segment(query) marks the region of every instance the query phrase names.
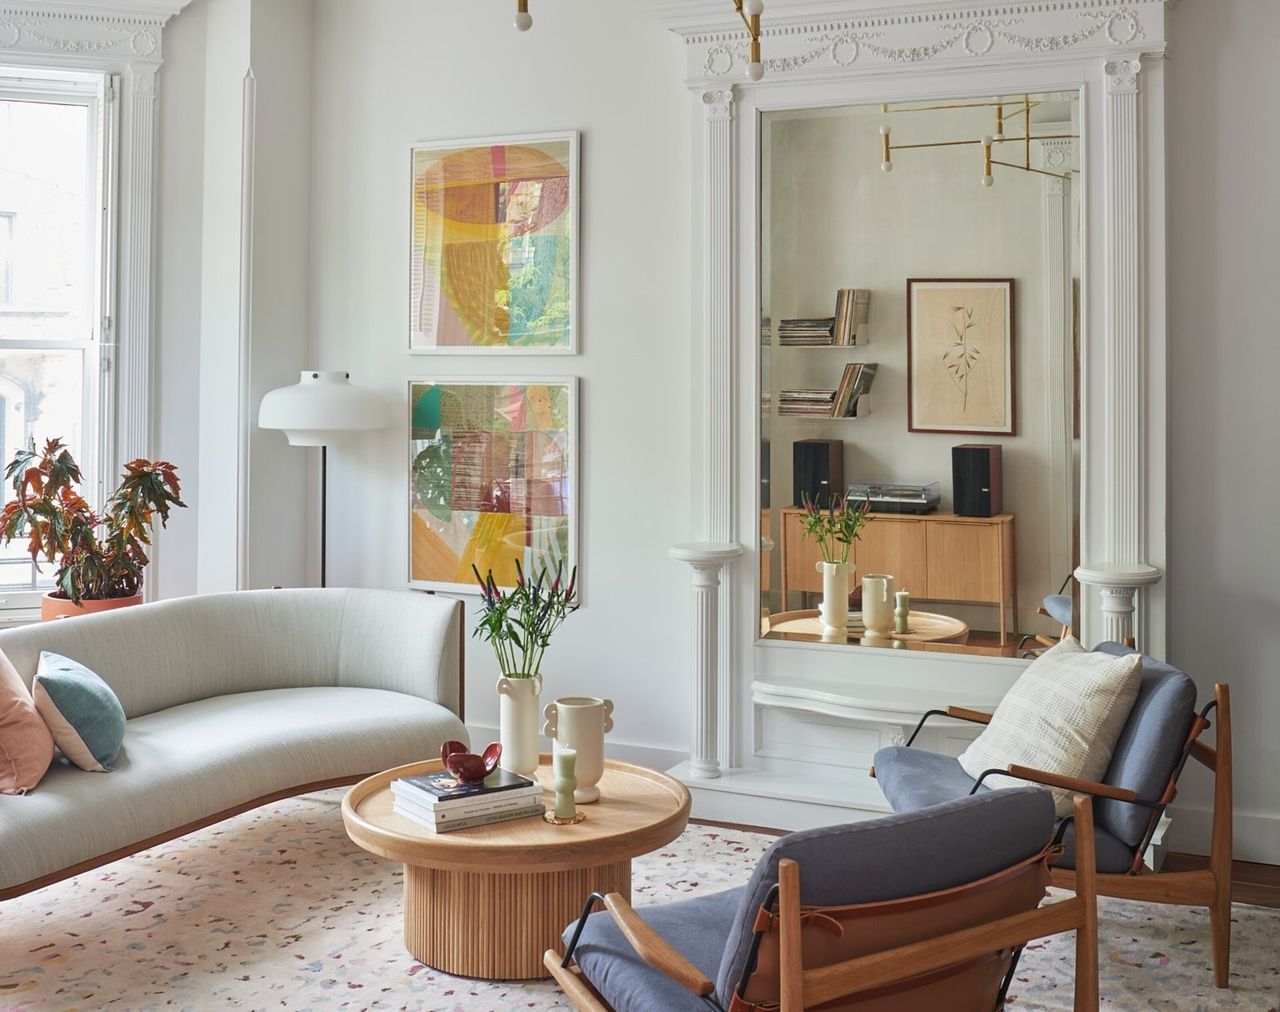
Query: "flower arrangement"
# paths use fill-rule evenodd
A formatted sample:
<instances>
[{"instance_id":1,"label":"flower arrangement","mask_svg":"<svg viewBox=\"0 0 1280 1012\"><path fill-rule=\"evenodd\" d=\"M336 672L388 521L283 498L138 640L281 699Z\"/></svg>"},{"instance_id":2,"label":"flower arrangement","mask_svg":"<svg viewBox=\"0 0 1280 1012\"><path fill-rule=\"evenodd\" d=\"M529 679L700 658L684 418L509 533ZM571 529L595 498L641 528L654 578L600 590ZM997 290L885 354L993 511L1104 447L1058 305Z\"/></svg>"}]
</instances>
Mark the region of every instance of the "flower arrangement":
<instances>
[{"instance_id":1,"label":"flower arrangement","mask_svg":"<svg viewBox=\"0 0 1280 1012\"><path fill-rule=\"evenodd\" d=\"M79 607L83 600L97 601L132 597L140 592L156 517L166 526L171 507L186 508L180 497L180 485L175 466L165 461L134 460L126 465L124 477L100 516L74 488L83 481L79 467L61 439L47 439L43 450L37 451L34 441L8 464L4 477L12 482L15 496L0 512L0 541L7 545L18 537L26 537L32 561L39 563L42 557L54 566L55 593Z\"/></svg>"},{"instance_id":2,"label":"flower arrangement","mask_svg":"<svg viewBox=\"0 0 1280 1012\"><path fill-rule=\"evenodd\" d=\"M855 507L846 499L838 499L834 494L827 508L823 510L806 494L802 494L802 502L805 512L802 518L804 536L817 542L824 562L831 564L847 562L852 542L860 538L860 530L868 520L868 501Z\"/></svg>"},{"instance_id":3,"label":"flower arrangement","mask_svg":"<svg viewBox=\"0 0 1280 1012\"><path fill-rule=\"evenodd\" d=\"M533 678L540 674L540 666L552 634L579 605L576 594L576 566L565 583L562 579L562 566L557 566L553 577L545 564L536 580L527 578L516 561L517 585L506 593L498 587L491 571L483 578L476 566L472 567L482 591L484 609L473 634L493 645L502 675L510 679Z\"/></svg>"}]
</instances>

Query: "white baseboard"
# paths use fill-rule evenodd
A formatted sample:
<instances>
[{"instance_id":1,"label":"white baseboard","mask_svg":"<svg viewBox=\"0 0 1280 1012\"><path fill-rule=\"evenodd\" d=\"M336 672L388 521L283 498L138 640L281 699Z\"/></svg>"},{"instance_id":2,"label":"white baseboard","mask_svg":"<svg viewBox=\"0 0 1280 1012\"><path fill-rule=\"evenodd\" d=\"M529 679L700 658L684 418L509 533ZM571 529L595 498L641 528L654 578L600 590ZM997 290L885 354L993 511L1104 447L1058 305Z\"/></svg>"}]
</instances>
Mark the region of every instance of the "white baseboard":
<instances>
[{"instance_id":1,"label":"white baseboard","mask_svg":"<svg viewBox=\"0 0 1280 1012\"><path fill-rule=\"evenodd\" d=\"M620 761L633 763L657 770L665 770L687 759L689 753L618 741L606 736L605 741L606 757ZM499 736L497 727L467 723L473 747L482 747L485 743L498 740ZM551 740L546 737L540 737L540 749L551 752Z\"/></svg>"},{"instance_id":2,"label":"white baseboard","mask_svg":"<svg viewBox=\"0 0 1280 1012\"><path fill-rule=\"evenodd\" d=\"M1244 812L1236 810L1233 822L1234 856L1236 860L1269 864L1280 864L1280 813ZM1184 853L1208 855L1210 847L1212 820L1212 809L1190 806L1176 806L1169 811L1172 823L1166 844L1168 850Z\"/></svg>"}]
</instances>

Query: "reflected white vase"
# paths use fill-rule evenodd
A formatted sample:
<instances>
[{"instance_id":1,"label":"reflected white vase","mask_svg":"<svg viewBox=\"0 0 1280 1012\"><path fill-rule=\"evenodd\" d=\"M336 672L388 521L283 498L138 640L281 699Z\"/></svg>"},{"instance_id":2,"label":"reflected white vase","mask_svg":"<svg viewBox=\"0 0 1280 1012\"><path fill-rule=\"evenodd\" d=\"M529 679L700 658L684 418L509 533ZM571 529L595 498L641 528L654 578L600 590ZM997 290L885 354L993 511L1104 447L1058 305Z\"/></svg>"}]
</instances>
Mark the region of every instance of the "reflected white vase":
<instances>
[{"instance_id":1,"label":"reflected white vase","mask_svg":"<svg viewBox=\"0 0 1280 1012\"><path fill-rule=\"evenodd\" d=\"M823 586L823 598L820 609L820 615L824 630L834 633L843 633L847 630L848 612L849 581L853 567L849 562L839 563L816 562L816 570L822 574Z\"/></svg>"},{"instance_id":2,"label":"reflected white vase","mask_svg":"<svg viewBox=\"0 0 1280 1012\"><path fill-rule=\"evenodd\" d=\"M544 712L546 720L543 733L554 739L556 749L575 749L576 756L574 801L579 804L589 804L600 800L600 791L597 785L604 772L604 736L613 729L612 713L614 704L611 700L592 697L563 697L547 705Z\"/></svg>"},{"instance_id":3,"label":"reflected white vase","mask_svg":"<svg viewBox=\"0 0 1280 1012\"><path fill-rule=\"evenodd\" d=\"M895 621L895 579L892 575L870 574L863 577L862 614L864 626L868 633L885 637L894 631Z\"/></svg>"},{"instance_id":4,"label":"reflected white vase","mask_svg":"<svg viewBox=\"0 0 1280 1012\"><path fill-rule=\"evenodd\" d=\"M524 776L533 776L539 765L539 741L538 732L539 698L542 687L541 675L531 678L500 678L497 683L499 698L499 739L502 746L501 767Z\"/></svg>"}]
</instances>

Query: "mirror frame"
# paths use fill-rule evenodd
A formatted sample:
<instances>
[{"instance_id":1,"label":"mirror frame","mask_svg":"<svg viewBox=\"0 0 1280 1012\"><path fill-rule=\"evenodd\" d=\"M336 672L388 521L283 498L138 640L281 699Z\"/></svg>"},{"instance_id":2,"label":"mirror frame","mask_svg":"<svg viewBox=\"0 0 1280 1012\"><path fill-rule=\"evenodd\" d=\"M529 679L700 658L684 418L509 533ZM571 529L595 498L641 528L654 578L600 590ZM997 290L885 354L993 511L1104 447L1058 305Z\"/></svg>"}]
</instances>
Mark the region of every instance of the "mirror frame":
<instances>
[{"instance_id":1,"label":"mirror frame","mask_svg":"<svg viewBox=\"0 0 1280 1012\"><path fill-rule=\"evenodd\" d=\"M831 106L964 98L972 95L1079 91L1082 136L1080 554L1082 640L1088 643L1132 633L1141 649L1160 657L1166 647L1166 601L1160 578L1166 564L1166 409L1164 111L1165 0L936 0L903 10L882 0L769 0L764 25L765 78L756 84L745 78L746 41L730 0L662 0L649 6L684 40L695 133L693 168L695 348L692 385L699 422L693 448L695 536L709 541L743 543L746 557L724 574L718 608L720 764L733 767L754 750L754 685L760 680L840 677L871 688L934 691L959 682L1000 696L1027 663L1016 659L859 650L854 658L844 646L760 641L757 602L759 527L759 269L762 112Z\"/></svg>"}]
</instances>

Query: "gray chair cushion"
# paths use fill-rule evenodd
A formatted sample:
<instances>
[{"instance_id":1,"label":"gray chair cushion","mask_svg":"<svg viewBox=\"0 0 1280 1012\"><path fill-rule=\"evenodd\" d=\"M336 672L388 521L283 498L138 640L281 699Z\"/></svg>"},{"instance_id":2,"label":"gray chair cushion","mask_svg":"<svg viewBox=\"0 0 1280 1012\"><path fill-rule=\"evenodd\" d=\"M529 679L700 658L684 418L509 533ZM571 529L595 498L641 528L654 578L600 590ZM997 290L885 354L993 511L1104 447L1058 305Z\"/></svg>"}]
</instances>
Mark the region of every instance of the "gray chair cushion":
<instances>
[{"instance_id":1,"label":"gray chair cushion","mask_svg":"<svg viewBox=\"0 0 1280 1012\"><path fill-rule=\"evenodd\" d=\"M956 758L922 749L897 746L879 750L874 759L877 779L886 798L896 812L916 811L967 796L974 782L964 771ZM1095 848L1098 871L1112 873L1128 872L1133 854L1133 846L1122 842L1102 827L1095 825ZM1064 841L1067 849L1056 865L1066 868L1074 868L1074 829L1068 828ZM991 792L984 785L977 796Z\"/></svg>"},{"instance_id":2,"label":"gray chair cushion","mask_svg":"<svg viewBox=\"0 0 1280 1012\"><path fill-rule=\"evenodd\" d=\"M57 762L35 790L26 796L0 796L0 889L8 888L140 842L260 797L312 783L366 774L438 755L443 741L466 738L466 728L454 714L438 704L404 693L346 687L277 689L219 696L137 717L127 722L124 745L110 774L91 774ZM78 618L65 622L69 626L88 619Z\"/></svg>"},{"instance_id":3,"label":"gray chair cushion","mask_svg":"<svg viewBox=\"0 0 1280 1012\"><path fill-rule=\"evenodd\" d=\"M600 910L589 917L574 956L589 981L616 1012L708 1012L703 1000L648 964L636 954L608 913ZM744 887L672 904L644 907L640 911L646 922L710 978L714 978L721 963L728 935L741 906ZM570 924L562 935L567 946L576 925Z\"/></svg>"},{"instance_id":4,"label":"gray chair cushion","mask_svg":"<svg viewBox=\"0 0 1280 1012\"><path fill-rule=\"evenodd\" d=\"M955 757L916 747L894 746L877 751L873 760L877 781L894 812L908 812L955 800L969 795L974 783ZM990 792L985 784L978 793Z\"/></svg>"},{"instance_id":5,"label":"gray chair cushion","mask_svg":"<svg viewBox=\"0 0 1280 1012\"><path fill-rule=\"evenodd\" d=\"M1104 781L1109 785L1133 790L1140 799L1159 801L1179 759L1195 713L1196 691L1194 684L1185 673L1165 663L1143 656L1143 672L1139 693L1127 723L1116 745ZM1146 833L1152 813L1150 809L1122 802L1104 800L1095 803L1095 822L1131 847L1138 847ZM1118 656L1134 653L1131 649L1115 643L1102 643L1096 650Z\"/></svg>"},{"instance_id":6,"label":"gray chair cushion","mask_svg":"<svg viewBox=\"0 0 1280 1012\"><path fill-rule=\"evenodd\" d=\"M741 906L733 919L717 979L716 997L725 1005L740 979L749 956L754 915L777 880L779 861L789 858L799 862L802 904L843 905L880 901L946 889L991 875L1039 852L1052 838L1054 819L1052 795L1036 787L984 792L919 811L897 814L875 820L792 833L776 841L761 859L741 897Z\"/></svg>"},{"instance_id":7,"label":"gray chair cushion","mask_svg":"<svg viewBox=\"0 0 1280 1012\"><path fill-rule=\"evenodd\" d=\"M1063 626L1071 626L1073 621L1073 600L1070 595L1062 594L1047 595L1043 600L1042 605L1049 617Z\"/></svg>"}]
</instances>

